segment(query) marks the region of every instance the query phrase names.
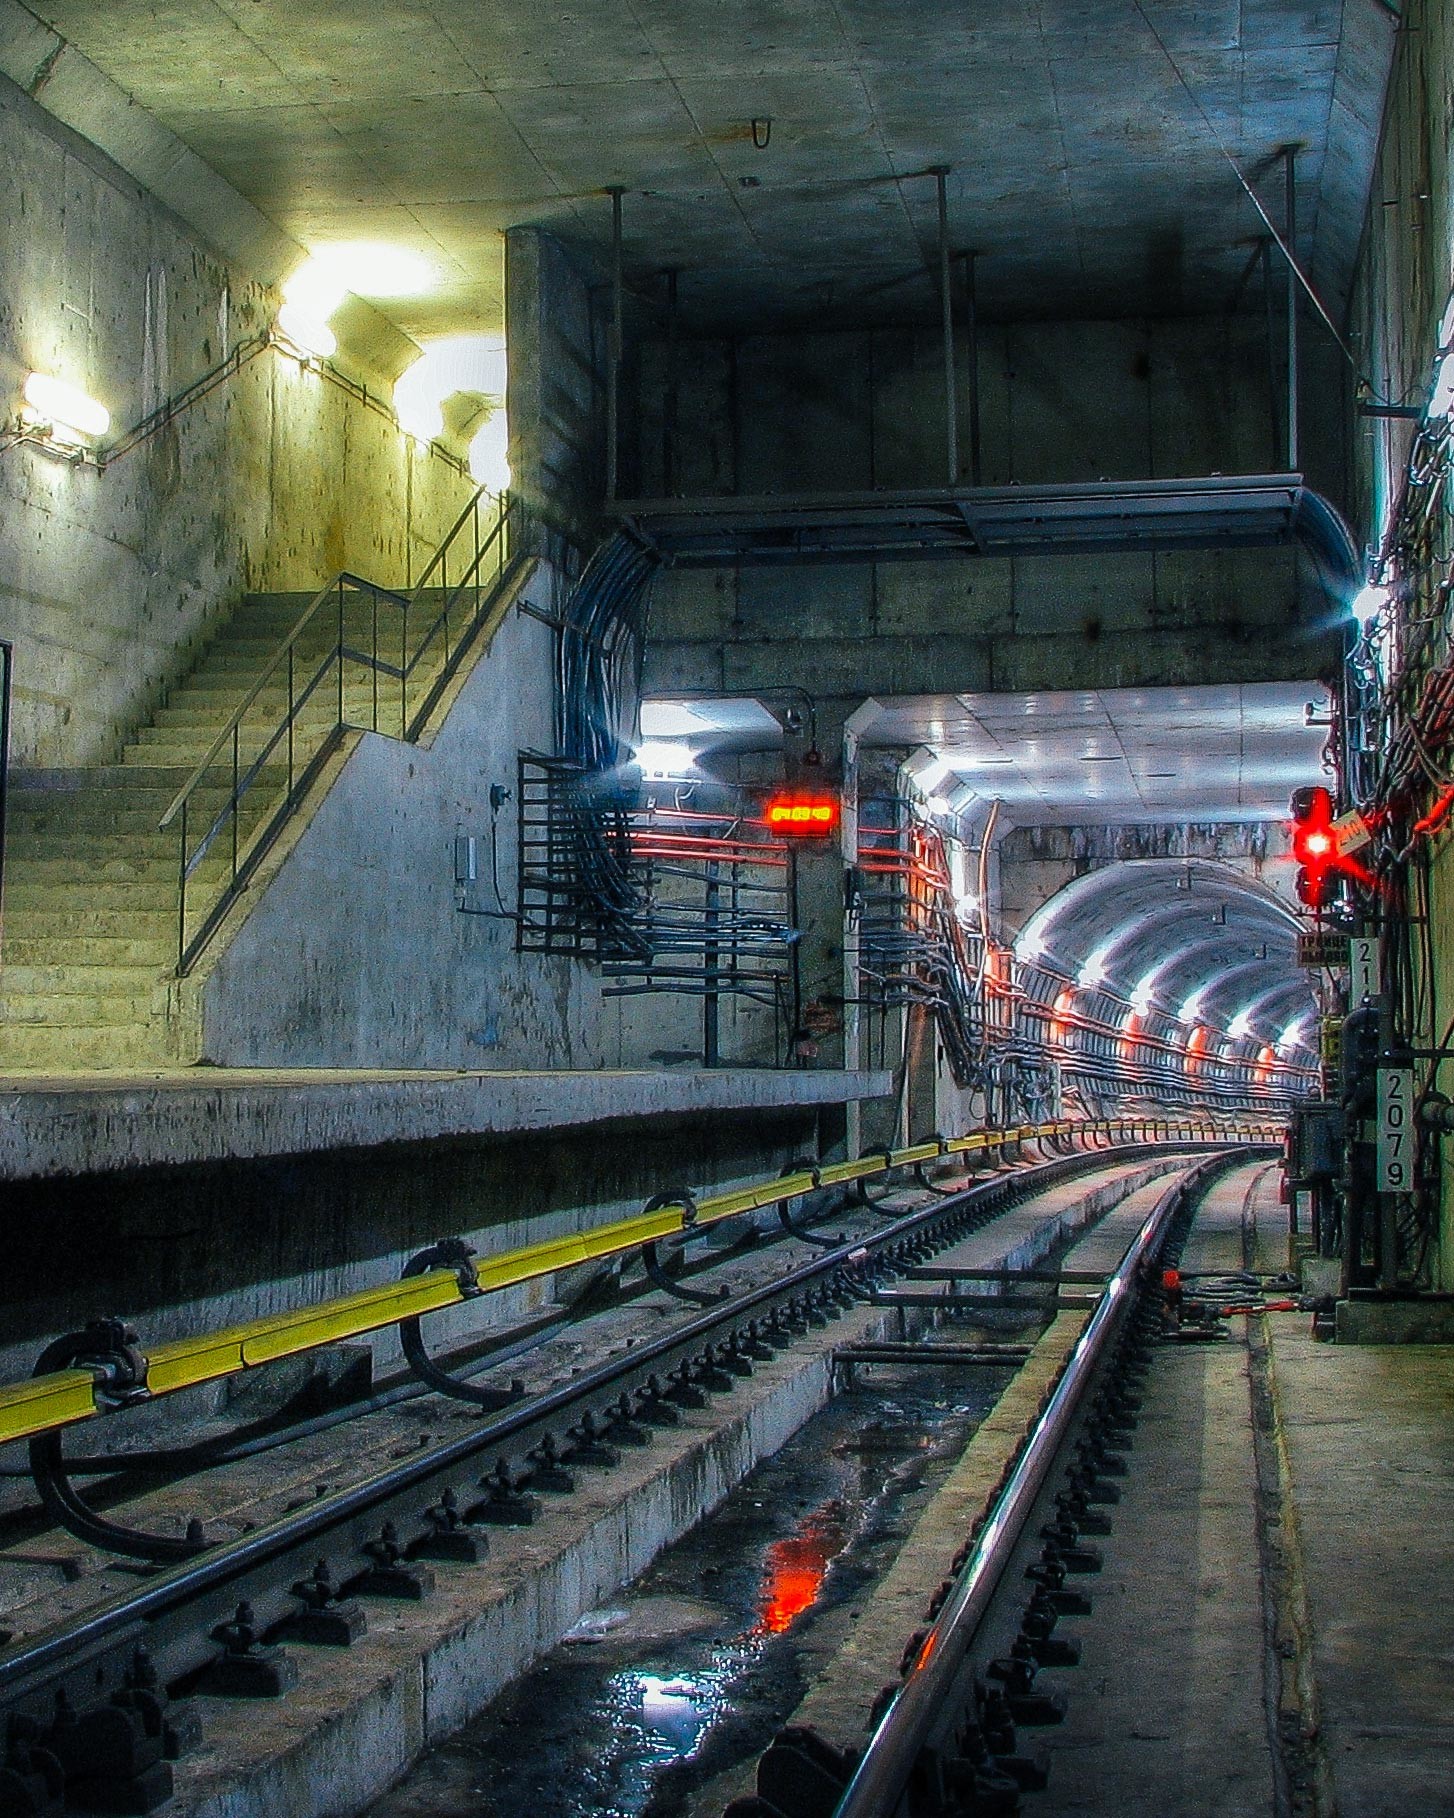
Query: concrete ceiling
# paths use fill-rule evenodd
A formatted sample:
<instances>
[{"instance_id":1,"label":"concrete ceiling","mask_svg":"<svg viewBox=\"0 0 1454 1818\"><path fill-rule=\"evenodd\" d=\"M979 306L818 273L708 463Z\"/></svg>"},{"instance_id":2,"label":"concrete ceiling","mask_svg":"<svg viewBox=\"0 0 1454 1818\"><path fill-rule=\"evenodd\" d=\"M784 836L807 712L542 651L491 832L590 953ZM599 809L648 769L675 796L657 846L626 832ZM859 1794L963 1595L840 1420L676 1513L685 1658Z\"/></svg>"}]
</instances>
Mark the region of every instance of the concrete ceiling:
<instances>
[{"instance_id":1,"label":"concrete ceiling","mask_svg":"<svg viewBox=\"0 0 1454 1818\"><path fill-rule=\"evenodd\" d=\"M1053 0L1025 6L886 0L632 0L581 7L490 0L31 0L31 6L275 222L305 245L365 237L402 244L432 257L440 280L429 296L380 305L398 325L416 336L500 325L502 228L539 223L599 255L609 242L608 184L625 185L626 254L634 278L681 265L683 305L711 325L749 326L832 311L918 312L931 298L921 270L936 227L931 165L948 164L952 241L979 251L984 306L1001 317L1195 312L1227 305L1261 225L1223 150L1237 160L1280 220L1279 147L1299 145L1300 252L1337 309L1349 278L1367 187L1395 23L1382 0ZM772 122L765 150L753 145L752 120Z\"/></svg>"},{"instance_id":2,"label":"concrete ceiling","mask_svg":"<svg viewBox=\"0 0 1454 1818\"><path fill-rule=\"evenodd\" d=\"M863 734L867 745L926 745L949 767L933 792L958 799L961 785L982 798L998 798L1016 825L1124 825L1140 823L1253 822L1286 818L1289 794L1301 784L1319 781L1327 727L1304 723L1308 702L1326 719L1327 691L1318 683L1272 683L1178 688L949 696L886 703Z\"/></svg>"}]
</instances>

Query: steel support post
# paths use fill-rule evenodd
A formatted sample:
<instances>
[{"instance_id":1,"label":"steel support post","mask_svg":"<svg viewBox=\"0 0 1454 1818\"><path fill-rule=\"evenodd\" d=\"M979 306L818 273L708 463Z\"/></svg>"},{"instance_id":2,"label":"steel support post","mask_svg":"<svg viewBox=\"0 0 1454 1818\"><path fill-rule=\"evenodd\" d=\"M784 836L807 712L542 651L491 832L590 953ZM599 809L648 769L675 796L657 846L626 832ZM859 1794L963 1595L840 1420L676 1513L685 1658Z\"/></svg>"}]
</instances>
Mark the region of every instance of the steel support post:
<instances>
[{"instance_id":1,"label":"steel support post","mask_svg":"<svg viewBox=\"0 0 1454 1818\"><path fill-rule=\"evenodd\" d=\"M1287 249L1287 465L1289 473L1298 471L1300 454L1299 417L1298 273L1297 269L1296 148L1289 146L1284 149L1285 171L1285 237Z\"/></svg>"},{"instance_id":2,"label":"steel support post","mask_svg":"<svg viewBox=\"0 0 1454 1818\"><path fill-rule=\"evenodd\" d=\"M972 251L965 254L967 301L966 309L969 425L970 441L970 481L975 487L982 484L981 413L980 391L977 286L977 254Z\"/></svg>"},{"instance_id":3,"label":"steel support post","mask_svg":"<svg viewBox=\"0 0 1454 1818\"><path fill-rule=\"evenodd\" d=\"M943 346L947 482L951 488L959 481L957 388L956 384L950 253L947 214L947 167L934 167L937 195L939 277Z\"/></svg>"},{"instance_id":4,"label":"steel support post","mask_svg":"<svg viewBox=\"0 0 1454 1818\"><path fill-rule=\"evenodd\" d=\"M623 188L612 185L607 191L612 201L612 244L611 317L608 337L607 368L606 496L615 499L618 489L619 424L619 385L623 338L622 204Z\"/></svg>"}]
</instances>

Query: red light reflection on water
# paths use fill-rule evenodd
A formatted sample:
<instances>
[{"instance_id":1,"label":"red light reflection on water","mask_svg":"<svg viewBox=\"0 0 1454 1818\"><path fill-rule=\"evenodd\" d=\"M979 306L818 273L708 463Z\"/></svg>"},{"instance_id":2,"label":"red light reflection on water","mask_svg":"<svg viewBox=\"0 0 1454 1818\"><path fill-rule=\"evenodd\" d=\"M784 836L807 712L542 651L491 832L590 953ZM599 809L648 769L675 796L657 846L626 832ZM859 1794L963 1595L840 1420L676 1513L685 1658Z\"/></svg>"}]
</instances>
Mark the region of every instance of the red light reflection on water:
<instances>
[{"instance_id":1,"label":"red light reflection on water","mask_svg":"<svg viewBox=\"0 0 1454 1818\"><path fill-rule=\"evenodd\" d=\"M846 1538L840 1505L832 1500L806 1517L797 1533L772 1541L764 1553L762 1582L758 1591L759 1616L753 1632L764 1636L784 1633L799 1615L814 1604L831 1561L842 1549Z\"/></svg>"}]
</instances>

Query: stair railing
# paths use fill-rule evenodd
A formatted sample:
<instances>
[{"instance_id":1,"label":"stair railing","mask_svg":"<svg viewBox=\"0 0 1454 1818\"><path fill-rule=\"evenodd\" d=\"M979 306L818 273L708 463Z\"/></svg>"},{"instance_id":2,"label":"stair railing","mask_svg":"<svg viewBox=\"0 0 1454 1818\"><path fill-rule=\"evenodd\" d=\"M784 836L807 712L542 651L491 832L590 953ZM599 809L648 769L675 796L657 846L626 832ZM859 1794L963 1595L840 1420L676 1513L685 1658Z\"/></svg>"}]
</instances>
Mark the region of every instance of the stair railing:
<instances>
[{"instance_id":1,"label":"stair railing","mask_svg":"<svg viewBox=\"0 0 1454 1818\"><path fill-rule=\"evenodd\" d=\"M301 809L348 730L369 730L416 742L458 670L513 582L529 548L524 503L503 493L497 501L482 488L473 495L407 594L343 571L319 589L268 659L246 695L169 805L158 826L178 832L177 976L189 973L289 821ZM198 910L199 867L221 848L222 867Z\"/></svg>"}]
</instances>

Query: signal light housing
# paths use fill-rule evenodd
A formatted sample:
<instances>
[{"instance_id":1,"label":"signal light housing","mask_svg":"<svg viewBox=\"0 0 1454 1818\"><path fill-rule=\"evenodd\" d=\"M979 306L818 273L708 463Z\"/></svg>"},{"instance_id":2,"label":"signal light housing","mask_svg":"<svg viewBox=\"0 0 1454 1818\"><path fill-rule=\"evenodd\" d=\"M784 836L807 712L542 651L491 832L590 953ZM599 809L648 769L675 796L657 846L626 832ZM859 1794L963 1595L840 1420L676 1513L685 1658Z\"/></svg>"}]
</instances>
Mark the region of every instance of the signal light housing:
<instances>
[{"instance_id":1,"label":"signal light housing","mask_svg":"<svg viewBox=\"0 0 1454 1818\"><path fill-rule=\"evenodd\" d=\"M819 791L793 791L774 794L765 804L764 817L769 831L776 836L797 839L830 838L837 829L841 816L841 804L837 795Z\"/></svg>"},{"instance_id":2,"label":"signal light housing","mask_svg":"<svg viewBox=\"0 0 1454 1818\"><path fill-rule=\"evenodd\" d=\"M1324 906L1331 895L1333 878L1338 874L1346 874L1369 886L1375 880L1353 855L1368 844L1373 834L1368 821L1357 809L1334 817L1332 796L1327 788L1319 785L1295 790L1290 801L1293 856L1298 865L1296 891L1300 901L1316 911Z\"/></svg>"}]
</instances>

